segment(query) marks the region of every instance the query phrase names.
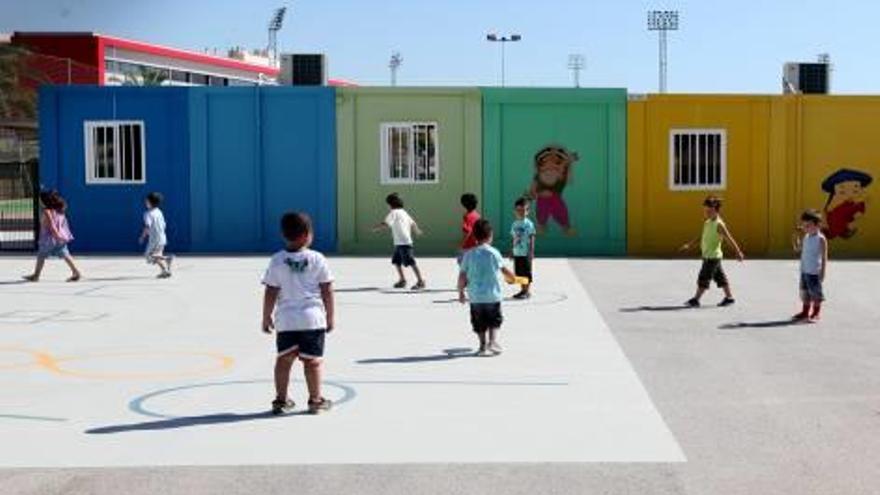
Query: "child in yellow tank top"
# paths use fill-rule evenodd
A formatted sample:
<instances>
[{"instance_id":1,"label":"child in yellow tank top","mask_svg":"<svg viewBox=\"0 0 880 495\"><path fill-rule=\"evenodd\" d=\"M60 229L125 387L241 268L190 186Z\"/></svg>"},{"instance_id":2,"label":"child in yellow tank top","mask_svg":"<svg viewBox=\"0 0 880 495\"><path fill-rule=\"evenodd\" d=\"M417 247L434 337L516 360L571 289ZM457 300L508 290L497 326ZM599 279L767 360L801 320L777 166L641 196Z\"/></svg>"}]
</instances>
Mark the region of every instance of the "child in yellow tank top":
<instances>
[{"instance_id":1,"label":"child in yellow tank top","mask_svg":"<svg viewBox=\"0 0 880 495\"><path fill-rule=\"evenodd\" d=\"M728 306L735 303L729 281L721 265L723 257L723 245L726 240L734 249L738 260L743 261L744 255L738 244L729 231L720 215L721 199L714 196L708 196L703 203L705 219L700 237L682 245L681 252L690 250L698 241L701 249L702 265L698 276L696 293L685 305L692 307L699 307L701 297L709 288L712 281L724 291L725 296L718 306Z\"/></svg>"}]
</instances>

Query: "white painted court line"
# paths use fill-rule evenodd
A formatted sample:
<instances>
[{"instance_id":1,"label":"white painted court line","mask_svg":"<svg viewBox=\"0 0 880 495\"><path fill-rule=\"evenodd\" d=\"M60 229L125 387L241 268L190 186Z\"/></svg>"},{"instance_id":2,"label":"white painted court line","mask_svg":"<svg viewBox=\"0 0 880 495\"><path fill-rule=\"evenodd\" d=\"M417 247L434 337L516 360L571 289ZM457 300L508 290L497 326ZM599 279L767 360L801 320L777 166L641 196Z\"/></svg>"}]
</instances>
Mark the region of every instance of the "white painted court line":
<instances>
[{"instance_id":1,"label":"white painted court line","mask_svg":"<svg viewBox=\"0 0 880 495\"><path fill-rule=\"evenodd\" d=\"M265 414L271 392L272 340L259 334L260 277L264 259L186 259L187 273L169 281L123 282L92 282L103 289L78 296L59 284L39 286L39 293L21 291L22 286L0 286L0 313L43 314L48 311L107 315L97 320L43 321L25 325L0 322L0 434L8 447L0 448L0 467L391 463L506 462L683 462L685 457L617 343L565 260L538 260L535 304L505 303L504 354L496 358L474 358L462 354L474 344L465 307L450 302L455 271L454 260L422 260L433 291L421 294L392 293L383 289L391 279L391 269L385 260L331 259L340 289L366 289L339 292L338 330L328 337L327 397L347 400L326 416L270 418ZM19 366L31 359L14 347L47 353L42 366ZM226 369L198 353L226 356L235 361ZM133 259L122 274L152 273ZM62 368L81 373L64 375L50 369L53 358L64 359ZM297 372L293 396L303 405L301 372ZM62 421L26 421L3 416L66 418ZM109 278L121 274L96 270L95 277ZM0 260L6 274L12 261ZM86 270L101 260L85 260Z\"/></svg>"}]
</instances>

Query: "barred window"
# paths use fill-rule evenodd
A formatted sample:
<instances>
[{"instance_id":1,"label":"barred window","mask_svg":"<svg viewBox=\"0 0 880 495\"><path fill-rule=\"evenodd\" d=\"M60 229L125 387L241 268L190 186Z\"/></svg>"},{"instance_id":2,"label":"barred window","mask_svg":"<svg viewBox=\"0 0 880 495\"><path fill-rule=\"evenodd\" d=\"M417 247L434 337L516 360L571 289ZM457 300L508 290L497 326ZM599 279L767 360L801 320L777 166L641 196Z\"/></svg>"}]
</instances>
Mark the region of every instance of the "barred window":
<instances>
[{"instance_id":1,"label":"barred window","mask_svg":"<svg viewBox=\"0 0 880 495\"><path fill-rule=\"evenodd\" d=\"M144 123L140 121L86 121L85 126L85 148L86 182L90 184L120 184L145 182L145 150Z\"/></svg>"},{"instance_id":2,"label":"barred window","mask_svg":"<svg viewBox=\"0 0 880 495\"><path fill-rule=\"evenodd\" d=\"M674 129L670 131L669 158L670 176L669 181L671 190L717 190L726 188L726 174L727 148L726 129Z\"/></svg>"},{"instance_id":3,"label":"barred window","mask_svg":"<svg viewBox=\"0 0 880 495\"><path fill-rule=\"evenodd\" d=\"M380 162L382 183L391 184L403 184L436 183L439 179L439 154L438 123L407 122L405 123L382 123L380 135L381 143L381 158Z\"/></svg>"}]
</instances>

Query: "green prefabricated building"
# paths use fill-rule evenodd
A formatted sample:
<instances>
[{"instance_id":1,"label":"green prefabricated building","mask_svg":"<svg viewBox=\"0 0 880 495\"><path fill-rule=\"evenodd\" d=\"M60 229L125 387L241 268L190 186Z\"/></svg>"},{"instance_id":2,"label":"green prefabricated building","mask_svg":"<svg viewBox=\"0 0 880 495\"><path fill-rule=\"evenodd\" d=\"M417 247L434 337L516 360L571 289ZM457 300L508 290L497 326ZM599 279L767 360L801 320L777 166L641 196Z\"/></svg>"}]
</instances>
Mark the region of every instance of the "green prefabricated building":
<instances>
[{"instance_id":1,"label":"green prefabricated building","mask_svg":"<svg viewBox=\"0 0 880 495\"><path fill-rule=\"evenodd\" d=\"M487 89L483 89L483 215L495 225L495 245L507 253L511 242L510 230L515 199L524 196L532 199L531 216L539 231L536 244L537 255L577 256L584 255L623 255L626 249L626 113L627 97L625 89Z\"/></svg>"},{"instance_id":2,"label":"green prefabricated building","mask_svg":"<svg viewBox=\"0 0 880 495\"><path fill-rule=\"evenodd\" d=\"M409 211L424 232L423 236L414 238L416 254L454 255L461 236L460 227L462 212L459 201L463 192L481 193L482 155L481 94L478 88L339 88L337 93L338 219L339 252L353 254L391 254L392 244L390 233L373 233L372 228L387 216L386 196L393 192L399 193Z\"/></svg>"}]
</instances>

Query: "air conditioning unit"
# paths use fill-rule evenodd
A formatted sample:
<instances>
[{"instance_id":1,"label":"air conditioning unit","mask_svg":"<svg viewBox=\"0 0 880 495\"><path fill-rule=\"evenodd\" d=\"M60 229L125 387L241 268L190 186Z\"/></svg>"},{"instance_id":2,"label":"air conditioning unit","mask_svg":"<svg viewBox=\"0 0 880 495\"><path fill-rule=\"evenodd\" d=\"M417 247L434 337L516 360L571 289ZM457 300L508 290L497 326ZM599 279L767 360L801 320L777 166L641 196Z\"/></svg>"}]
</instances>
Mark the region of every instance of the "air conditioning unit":
<instances>
[{"instance_id":1,"label":"air conditioning unit","mask_svg":"<svg viewBox=\"0 0 880 495\"><path fill-rule=\"evenodd\" d=\"M317 86L326 85L326 58L324 54L282 54L281 59L281 70L280 81L283 85L306 86Z\"/></svg>"},{"instance_id":2,"label":"air conditioning unit","mask_svg":"<svg viewBox=\"0 0 880 495\"><path fill-rule=\"evenodd\" d=\"M795 93L810 94L828 94L830 91L830 63L826 62L816 62L814 63L786 63L783 68L783 92L787 94Z\"/></svg>"}]
</instances>

